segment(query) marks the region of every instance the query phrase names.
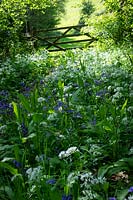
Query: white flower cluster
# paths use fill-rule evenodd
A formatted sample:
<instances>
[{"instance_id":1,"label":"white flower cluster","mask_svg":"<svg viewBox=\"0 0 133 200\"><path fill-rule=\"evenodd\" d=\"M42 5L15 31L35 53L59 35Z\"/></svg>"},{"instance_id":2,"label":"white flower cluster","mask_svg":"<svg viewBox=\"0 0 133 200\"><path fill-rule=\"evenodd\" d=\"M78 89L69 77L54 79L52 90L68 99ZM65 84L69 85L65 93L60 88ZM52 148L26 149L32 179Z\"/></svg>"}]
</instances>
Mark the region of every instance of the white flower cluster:
<instances>
[{"instance_id":1,"label":"white flower cluster","mask_svg":"<svg viewBox=\"0 0 133 200\"><path fill-rule=\"evenodd\" d=\"M72 172L72 174L71 172L67 178L67 184L69 187L70 189L76 181L78 181L80 173L81 172Z\"/></svg>"},{"instance_id":2,"label":"white flower cluster","mask_svg":"<svg viewBox=\"0 0 133 200\"><path fill-rule=\"evenodd\" d=\"M126 199L123 200L133 200L133 195L130 196Z\"/></svg>"},{"instance_id":3,"label":"white flower cluster","mask_svg":"<svg viewBox=\"0 0 133 200\"><path fill-rule=\"evenodd\" d=\"M79 196L78 199L79 200L97 199L97 193L94 192L92 188L93 187L98 184L104 184L106 181L106 179L101 177L94 177L94 175L90 172L86 171L88 172L81 172L78 171L70 173L67 179L67 184L69 188L74 187L72 186L76 183L74 182L81 181L80 186L82 190L82 196Z\"/></svg>"},{"instance_id":4,"label":"white flower cluster","mask_svg":"<svg viewBox=\"0 0 133 200\"><path fill-rule=\"evenodd\" d=\"M92 144L89 151L90 154L93 154L93 156L98 156L102 155L102 152L100 151L102 151L101 147L97 146L99 145L93 144Z\"/></svg>"},{"instance_id":5,"label":"white flower cluster","mask_svg":"<svg viewBox=\"0 0 133 200\"><path fill-rule=\"evenodd\" d=\"M39 156L37 155L35 158L35 160L38 162L42 162L44 159L44 154L43 154Z\"/></svg>"},{"instance_id":6,"label":"white flower cluster","mask_svg":"<svg viewBox=\"0 0 133 200\"><path fill-rule=\"evenodd\" d=\"M80 179L83 183L84 184L89 184L87 183L94 185L95 184L99 184L99 183L103 184L106 180L107 179L99 177L95 178L91 172L87 172L85 173L80 174Z\"/></svg>"},{"instance_id":7,"label":"white flower cluster","mask_svg":"<svg viewBox=\"0 0 133 200\"><path fill-rule=\"evenodd\" d=\"M79 151L77 147L71 147L69 148L65 151L61 151L58 156L61 160L62 159L68 157L74 153L76 152L80 152Z\"/></svg>"},{"instance_id":8,"label":"white flower cluster","mask_svg":"<svg viewBox=\"0 0 133 200\"><path fill-rule=\"evenodd\" d=\"M90 172L86 172L81 174L80 175L79 177L82 182L80 186L81 186L82 190L82 196L83 194L82 198L81 196L79 200L82 199L82 200L91 199L89 200L94 199L98 199L97 195L98 194L93 191L93 187L98 184L103 184L107 181L106 180L105 178L97 177L99 178L94 177L92 173Z\"/></svg>"},{"instance_id":9,"label":"white flower cluster","mask_svg":"<svg viewBox=\"0 0 133 200\"><path fill-rule=\"evenodd\" d=\"M41 103L45 101L45 98L41 97L40 97L36 100L40 103Z\"/></svg>"},{"instance_id":10,"label":"white flower cluster","mask_svg":"<svg viewBox=\"0 0 133 200\"><path fill-rule=\"evenodd\" d=\"M41 176L42 172L42 168L43 167L39 166L36 168L29 168L26 172L27 175L28 173L28 177L29 181L37 181L39 178L40 180L40 178L42 175Z\"/></svg>"}]
</instances>

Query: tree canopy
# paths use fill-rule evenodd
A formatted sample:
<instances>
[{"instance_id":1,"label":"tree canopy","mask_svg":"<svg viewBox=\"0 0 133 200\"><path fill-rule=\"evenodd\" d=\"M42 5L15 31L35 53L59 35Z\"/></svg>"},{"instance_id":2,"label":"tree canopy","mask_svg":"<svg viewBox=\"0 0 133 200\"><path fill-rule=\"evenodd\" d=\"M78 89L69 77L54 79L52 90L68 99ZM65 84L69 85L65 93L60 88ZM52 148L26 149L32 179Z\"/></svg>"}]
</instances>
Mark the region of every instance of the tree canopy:
<instances>
[{"instance_id":1,"label":"tree canopy","mask_svg":"<svg viewBox=\"0 0 133 200\"><path fill-rule=\"evenodd\" d=\"M86 20L89 26L89 30L93 36L97 37L99 40L100 41L107 44L121 44L130 43L130 45L133 41L132 39L133 37L132 33L133 25L133 4L132 0L104 0L103 2L104 6L104 10L100 13L96 13L92 14L90 18L86 18Z\"/></svg>"},{"instance_id":2,"label":"tree canopy","mask_svg":"<svg viewBox=\"0 0 133 200\"><path fill-rule=\"evenodd\" d=\"M30 23L30 25L34 26L34 28L39 26L39 23L41 24L44 28L46 24L50 24L53 26L55 25L57 20L58 14L60 12L63 10L63 2L60 0L22 0L9 0L11 1L5 0L1 0L0 5L0 48L2 52L4 48L6 53L10 50L9 49L15 45L15 49L16 48L16 44L18 45L21 40L21 33L23 30L28 20ZM40 18L43 19L41 22L42 23L39 22ZM49 15L50 16L52 17L50 19ZM33 25L36 24L36 26Z\"/></svg>"}]
</instances>

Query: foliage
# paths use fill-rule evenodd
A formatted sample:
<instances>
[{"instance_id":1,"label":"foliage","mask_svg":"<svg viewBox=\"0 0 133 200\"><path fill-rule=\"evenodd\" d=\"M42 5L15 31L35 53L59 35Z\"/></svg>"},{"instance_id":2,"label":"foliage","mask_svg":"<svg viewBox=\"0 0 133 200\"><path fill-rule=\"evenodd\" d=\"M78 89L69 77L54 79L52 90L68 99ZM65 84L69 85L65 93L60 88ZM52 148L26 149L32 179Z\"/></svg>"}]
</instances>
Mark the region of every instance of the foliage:
<instances>
[{"instance_id":1,"label":"foliage","mask_svg":"<svg viewBox=\"0 0 133 200\"><path fill-rule=\"evenodd\" d=\"M128 45L132 45L132 37L133 17L133 4L131 0L124 1L114 0L116 1L109 0L105 0L104 2L105 10L101 13L96 13L88 20L89 29L92 35L98 38L99 42L106 44L106 46L113 44L118 45L118 44L122 45L123 43Z\"/></svg>"},{"instance_id":2,"label":"foliage","mask_svg":"<svg viewBox=\"0 0 133 200\"><path fill-rule=\"evenodd\" d=\"M90 16L94 11L95 10L94 7L93 3L89 0L84 0L82 3L81 15L79 23L82 24L83 23L84 24L85 23L85 19L90 17Z\"/></svg>"},{"instance_id":3,"label":"foliage","mask_svg":"<svg viewBox=\"0 0 133 200\"><path fill-rule=\"evenodd\" d=\"M55 4L51 3L49 7L48 6L45 10L41 10L44 12L40 12L39 10L36 10L29 12L28 19L30 26L29 28L34 30L43 29L52 28L57 24L59 23L61 13L62 13L66 12L64 10L64 5L65 1L62 2L61 0L56 0Z\"/></svg>"},{"instance_id":4,"label":"foliage","mask_svg":"<svg viewBox=\"0 0 133 200\"><path fill-rule=\"evenodd\" d=\"M25 23L26 25L27 26L27 21L30 20L31 25L30 30L27 30L26 26L26 31L28 31L32 30L31 29L36 27L34 24L36 24L38 28L38 26L40 26L39 18L41 17L42 18L43 16L43 23L40 27L44 27L48 26L48 23L51 23L51 26L55 25L57 17L56 17L63 9L63 2L62 4L60 0L55 0L51 2L50 0L40 0L32 1L26 0L22 1L18 0L10 0L12 1L3 0L0 4L0 54L1 56L6 55L4 56L11 55L15 55L22 52L24 48L25 50L28 43L25 44L24 38L22 37L22 33L24 29ZM48 20L48 16L52 15L50 16L52 16L52 18ZM51 10L53 13L51 15ZM47 24L46 22L47 19Z\"/></svg>"},{"instance_id":5,"label":"foliage","mask_svg":"<svg viewBox=\"0 0 133 200\"><path fill-rule=\"evenodd\" d=\"M18 55L13 59L7 59L7 61L1 64L0 76L1 80L0 85L0 132L1 136L0 143L0 167L1 177L0 198L10 200L18 199L25 200L31 199L64 200L85 200L92 199L96 200L119 199L117 200L129 199L132 194L132 188L133 182L131 174L132 172L132 157L133 153L131 136L133 123L132 118L132 64L129 56L131 49L123 50L118 48L104 52L94 49L83 51L75 50L53 56L44 51L40 51L31 55Z\"/></svg>"}]
</instances>

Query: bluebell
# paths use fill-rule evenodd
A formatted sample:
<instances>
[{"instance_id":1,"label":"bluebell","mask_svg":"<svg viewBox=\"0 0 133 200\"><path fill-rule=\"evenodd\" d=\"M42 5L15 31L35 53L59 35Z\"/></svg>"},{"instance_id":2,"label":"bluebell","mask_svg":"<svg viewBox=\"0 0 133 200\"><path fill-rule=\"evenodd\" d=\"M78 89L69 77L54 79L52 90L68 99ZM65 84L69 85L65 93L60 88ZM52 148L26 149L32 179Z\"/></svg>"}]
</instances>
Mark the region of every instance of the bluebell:
<instances>
[{"instance_id":1,"label":"bluebell","mask_svg":"<svg viewBox=\"0 0 133 200\"><path fill-rule=\"evenodd\" d=\"M72 200L72 195L63 195L62 198L62 200Z\"/></svg>"},{"instance_id":2,"label":"bluebell","mask_svg":"<svg viewBox=\"0 0 133 200\"><path fill-rule=\"evenodd\" d=\"M55 179L49 179L51 180L47 180L46 183L52 185L53 185L57 182L56 181Z\"/></svg>"},{"instance_id":3,"label":"bluebell","mask_svg":"<svg viewBox=\"0 0 133 200\"><path fill-rule=\"evenodd\" d=\"M109 197L109 200L116 200L116 198L114 197Z\"/></svg>"},{"instance_id":4,"label":"bluebell","mask_svg":"<svg viewBox=\"0 0 133 200\"><path fill-rule=\"evenodd\" d=\"M131 186L128 191L128 192L132 193L130 192L133 192L133 186Z\"/></svg>"}]
</instances>

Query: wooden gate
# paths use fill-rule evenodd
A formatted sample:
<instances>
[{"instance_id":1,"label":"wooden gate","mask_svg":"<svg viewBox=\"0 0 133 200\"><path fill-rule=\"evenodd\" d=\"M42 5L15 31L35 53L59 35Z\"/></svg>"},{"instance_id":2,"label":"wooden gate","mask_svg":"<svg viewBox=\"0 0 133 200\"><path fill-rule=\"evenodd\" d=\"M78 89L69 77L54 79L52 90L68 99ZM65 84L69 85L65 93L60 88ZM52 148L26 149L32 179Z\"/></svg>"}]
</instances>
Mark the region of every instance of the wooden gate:
<instances>
[{"instance_id":1,"label":"wooden gate","mask_svg":"<svg viewBox=\"0 0 133 200\"><path fill-rule=\"evenodd\" d=\"M81 28L86 26L88 25L79 25L75 26L71 26L55 28L38 30L32 32L31 37L29 37L30 40L36 43L36 46L40 46L38 47L44 46L47 50L51 52L54 51L64 51L70 49L78 48L82 48L86 46L89 46L92 42L96 41L96 38L91 37L89 34L90 33L81 33Z\"/></svg>"}]
</instances>

